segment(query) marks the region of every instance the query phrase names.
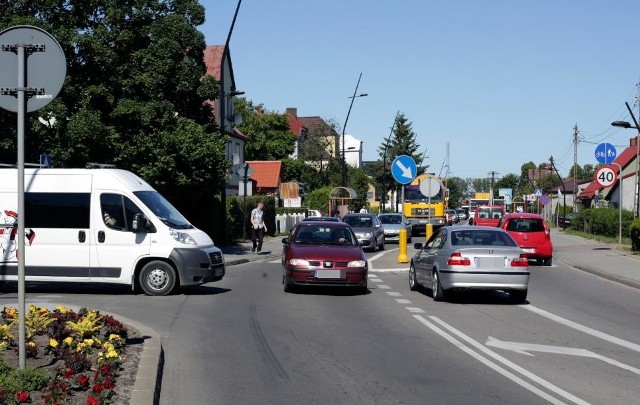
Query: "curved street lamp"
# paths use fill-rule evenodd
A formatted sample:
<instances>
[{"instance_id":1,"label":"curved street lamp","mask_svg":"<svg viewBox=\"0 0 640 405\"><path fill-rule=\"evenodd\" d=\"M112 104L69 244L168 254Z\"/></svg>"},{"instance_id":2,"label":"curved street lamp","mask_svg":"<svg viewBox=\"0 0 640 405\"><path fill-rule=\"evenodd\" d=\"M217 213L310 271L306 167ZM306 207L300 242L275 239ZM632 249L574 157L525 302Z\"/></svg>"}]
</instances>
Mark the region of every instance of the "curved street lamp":
<instances>
[{"instance_id":1,"label":"curved street lamp","mask_svg":"<svg viewBox=\"0 0 640 405\"><path fill-rule=\"evenodd\" d=\"M362 73L360 73L354 92L353 96L349 97L351 100L347 115L343 126L342 133L342 152L341 156L342 164L342 186L345 187L347 186L347 173L346 168L345 145L345 133L346 127L349 117L355 98L368 96L368 93L362 93L357 96L357 92L362 75Z\"/></svg>"},{"instance_id":2,"label":"curved street lamp","mask_svg":"<svg viewBox=\"0 0 640 405\"><path fill-rule=\"evenodd\" d=\"M615 121L611 123L612 126L626 128L626 129L633 128L638 131L638 135L636 139L636 188L634 200L634 217L640 217L640 127L628 103L625 102L627 108L634 122L635 126L626 121ZM622 172L620 169L620 178L622 176ZM620 180L622 184L622 178Z\"/></svg>"}]
</instances>

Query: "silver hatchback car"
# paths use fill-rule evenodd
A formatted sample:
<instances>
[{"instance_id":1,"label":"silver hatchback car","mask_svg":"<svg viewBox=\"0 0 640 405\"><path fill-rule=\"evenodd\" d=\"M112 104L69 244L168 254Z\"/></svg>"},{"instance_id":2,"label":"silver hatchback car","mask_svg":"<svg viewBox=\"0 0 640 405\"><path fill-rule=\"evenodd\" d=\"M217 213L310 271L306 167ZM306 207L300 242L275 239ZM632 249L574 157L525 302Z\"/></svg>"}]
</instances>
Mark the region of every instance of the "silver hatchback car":
<instances>
[{"instance_id":1,"label":"silver hatchback car","mask_svg":"<svg viewBox=\"0 0 640 405\"><path fill-rule=\"evenodd\" d=\"M461 226L457 227L441 227L424 246L419 242L414 245L418 251L410 261L409 282L410 290L417 290L424 284L432 289L432 296L435 301L445 300L449 291L473 289L502 290L508 293L511 302L520 303L526 300L530 274L526 255L507 232L499 228L476 226Z\"/></svg>"}]
</instances>

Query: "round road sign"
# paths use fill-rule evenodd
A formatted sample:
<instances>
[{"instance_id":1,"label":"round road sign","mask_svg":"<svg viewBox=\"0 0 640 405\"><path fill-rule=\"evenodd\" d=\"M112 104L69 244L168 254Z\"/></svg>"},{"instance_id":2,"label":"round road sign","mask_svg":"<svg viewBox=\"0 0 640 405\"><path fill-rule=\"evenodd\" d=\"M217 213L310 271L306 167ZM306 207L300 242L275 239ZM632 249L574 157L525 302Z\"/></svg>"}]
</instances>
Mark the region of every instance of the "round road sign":
<instances>
[{"instance_id":1,"label":"round road sign","mask_svg":"<svg viewBox=\"0 0 640 405\"><path fill-rule=\"evenodd\" d=\"M26 59L25 63L26 87L39 91L34 94L30 94L27 98L26 112L35 111L47 105L57 96L63 85L66 75L66 61L63 50L57 40L44 30L32 26L20 25L8 28L0 32L0 41L2 45L0 52L0 86L2 90L0 97L0 108L14 112L18 111L17 91L23 84L19 82L19 66L23 62L18 60L18 47L25 48Z\"/></svg>"},{"instance_id":2,"label":"round road sign","mask_svg":"<svg viewBox=\"0 0 640 405\"><path fill-rule=\"evenodd\" d=\"M596 171L594 175L594 179L600 186L604 188L611 187L616 182L617 178L617 174L615 170L608 166L600 166Z\"/></svg>"}]
</instances>

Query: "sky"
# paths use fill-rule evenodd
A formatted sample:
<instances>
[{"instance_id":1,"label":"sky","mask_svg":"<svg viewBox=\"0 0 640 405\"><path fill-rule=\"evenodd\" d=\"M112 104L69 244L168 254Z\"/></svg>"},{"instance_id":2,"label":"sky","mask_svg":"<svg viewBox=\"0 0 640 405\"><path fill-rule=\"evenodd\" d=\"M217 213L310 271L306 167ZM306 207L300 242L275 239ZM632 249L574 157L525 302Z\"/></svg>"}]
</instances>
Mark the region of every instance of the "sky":
<instances>
[{"instance_id":1,"label":"sky","mask_svg":"<svg viewBox=\"0 0 640 405\"><path fill-rule=\"evenodd\" d=\"M510 173L519 174L523 164L531 161L538 165L553 158L560 175L568 176L574 161L574 126L578 126L577 164L597 164L594 154L596 146L604 141L615 145L619 155L637 130L611 127L612 120L632 121L624 102L628 102L638 118L640 109L636 101L640 92L640 55L638 51L640 8L639 0L446 0L243 0L229 44L236 85L255 104L261 104L269 111L284 113L287 107L296 107L299 116L317 116L337 122L341 132L360 73L362 77L357 92L369 94L355 99L345 132L363 140L363 160L379 160L378 148L389 135L397 112L403 113L411 124L426 166L437 174L466 178L501 177ZM238 0L199 0L206 10L206 23L199 27L209 45L225 44Z\"/></svg>"}]
</instances>

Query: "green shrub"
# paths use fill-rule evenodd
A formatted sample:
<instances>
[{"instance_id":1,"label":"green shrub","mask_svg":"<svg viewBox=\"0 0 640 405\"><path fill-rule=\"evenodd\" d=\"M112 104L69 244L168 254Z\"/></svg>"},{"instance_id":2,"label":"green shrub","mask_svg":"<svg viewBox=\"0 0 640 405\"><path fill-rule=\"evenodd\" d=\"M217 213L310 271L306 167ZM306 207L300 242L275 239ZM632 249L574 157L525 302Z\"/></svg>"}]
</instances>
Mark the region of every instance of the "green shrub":
<instances>
[{"instance_id":1,"label":"green shrub","mask_svg":"<svg viewBox=\"0 0 640 405\"><path fill-rule=\"evenodd\" d=\"M640 251L640 218L633 220L629 225L628 230L629 228L629 235L631 239L632 246L632 250L635 251Z\"/></svg>"},{"instance_id":2,"label":"green shrub","mask_svg":"<svg viewBox=\"0 0 640 405\"><path fill-rule=\"evenodd\" d=\"M38 369L31 367L27 367L24 369L13 368L9 366L0 358L0 386L7 395L6 403L14 403L15 393L19 391L35 391L43 389L56 375L55 371L42 369Z\"/></svg>"},{"instance_id":3,"label":"green shrub","mask_svg":"<svg viewBox=\"0 0 640 405\"><path fill-rule=\"evenodd\" d=\"M592 208L580 211L573 217L571 225L574 229L580 230L587 233L613 237L618 236L619 231L620 213L617 208ZM623 237L630 237L629 230L630 225L633 220L633 213L626 210L622 210L622 233Z\"/></svg>"}]
</instances>

